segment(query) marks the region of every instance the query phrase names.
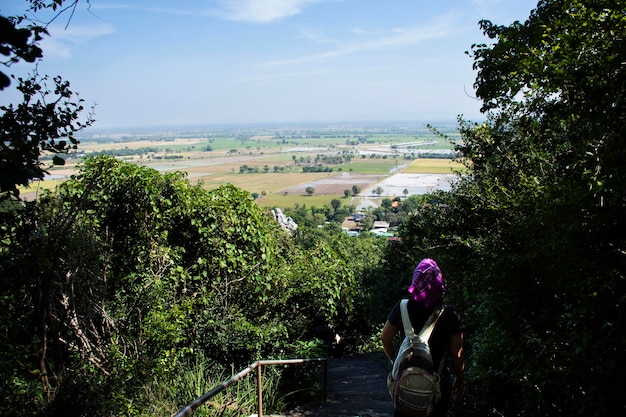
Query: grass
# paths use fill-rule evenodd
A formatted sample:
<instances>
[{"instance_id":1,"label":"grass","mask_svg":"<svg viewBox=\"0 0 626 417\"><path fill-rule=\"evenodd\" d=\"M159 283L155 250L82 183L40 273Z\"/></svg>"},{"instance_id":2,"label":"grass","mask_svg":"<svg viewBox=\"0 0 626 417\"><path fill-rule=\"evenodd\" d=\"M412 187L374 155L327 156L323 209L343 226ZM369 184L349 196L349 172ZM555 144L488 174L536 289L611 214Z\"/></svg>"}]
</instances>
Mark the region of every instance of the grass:
<instances>
[{"instance_id":1,"label":"grass","mask_svg":"<svg viewBox=\"0 0 626 417\"><path fill-rule=\"evenodd\" d=\"M286 195L278 194L270 194L262 197L256 200L257 204L260 206L269 208L280 207L293 207L297 204L301 206L305 205L308 207L322 207L325 205L330 205L330 202L334 199L339 199L344 205L349 204L350 200L343 197L326 195L318 195L306 196L291 194Z\"/></svg>"},{"instance_id":2,"label":"grass","mask_svg":"<svg viewBox=\"0 0 626 417\"><path fill-rule=\"evenodd\" d=\"M35 181L28 186L29 187L19 186L18 188L20 192L20 195L24 194L42 192L45 190L53 190L59 185L59 181L55 180L42 180L40 181Z\"/></svg>"},{"instance_id":3,"label":"grass","mask_svg":"<svg viewBox=\"0 0 626 417\"><path fill-rule=\"evenodd\" d=\"M389 174L391 170L402 164L402 160L390 158L382 159L355 159L348 163L340 165L343 171L349 171L367 174Z\"/></svg>"},{"instance_id":4,"label":"grass","mask_svg":"<svg viewBox=\"0 0 626 417\"><path fill-rule=\"evenodd\" d=\"M237 370L226 372L204 358L203 354L199 354L193 363L188 363L168 380L157 380L143 387L143 402L149 406L137 414L138 416L173 415L182 408L211 390L230 378ZM197 408L193 415L197 416L234 417L244 415L251 415L257 411L257 391L255 371L235 383L229 385L228 389L210 399L203 405ZM264 369L263 376L263 405L264 411L275 411L283 407L283 400L279 390L280 373L276 369Z\"/></svg>"},{"instance_id":5,"label":"grass","mask_svg":"<svg viewBox=\"0 0 626 417\"><path fill-rule=\"evenodd\" d=\"M446 159L442 159L422 158L414 161L401 171L404 173L445 174L453 173L459 170L464 170L464 166L461 164L452 160Z\"/></svg>"},{"instance_id":6,"label":"grass","mask_svg":"<svg viewBox=\"0 0 626 417\"><path fill-rule=\"evenodd\" d=\"M209 175L194 178L194 181L201 181L204 189L214 189L226 183L229 183L249 191L261 193L264 191L269 194L275 193L285 188L314 181L329 176L329 173L275 173L271 172L265 173L248 173L244 174L236 173Z\"/></svg>"}]
</instances>

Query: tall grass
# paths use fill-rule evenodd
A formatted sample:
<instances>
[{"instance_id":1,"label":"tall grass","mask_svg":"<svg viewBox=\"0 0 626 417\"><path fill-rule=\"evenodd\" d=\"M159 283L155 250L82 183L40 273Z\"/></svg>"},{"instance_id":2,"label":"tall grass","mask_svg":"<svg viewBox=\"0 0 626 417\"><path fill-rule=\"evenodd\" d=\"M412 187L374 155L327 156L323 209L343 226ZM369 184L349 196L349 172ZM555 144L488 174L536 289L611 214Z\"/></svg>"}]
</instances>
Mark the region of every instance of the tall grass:
<instances>
[{"instance_id":1,"label":"tall grass","mask_svg":"<svg viewBox=\"0 0 626 417\"><path fill-rule=\"evenodd\" d=\"M199 397L210 391L241 370L232 369L228 372L199 354L195 360L191 360L185 364L167 380L156 380L146 385L140 402L146 405L138 415L145 417L159 415L164 416L173 415ZM257 413L257 377L256 370L240 380L232 384L194 411L193 417L238 417ZM262 381L263 405L264 413L280 410L284 407L283 395L278 391L281 377L280 369L263 367Z\"/></svg>"}]
</instances>

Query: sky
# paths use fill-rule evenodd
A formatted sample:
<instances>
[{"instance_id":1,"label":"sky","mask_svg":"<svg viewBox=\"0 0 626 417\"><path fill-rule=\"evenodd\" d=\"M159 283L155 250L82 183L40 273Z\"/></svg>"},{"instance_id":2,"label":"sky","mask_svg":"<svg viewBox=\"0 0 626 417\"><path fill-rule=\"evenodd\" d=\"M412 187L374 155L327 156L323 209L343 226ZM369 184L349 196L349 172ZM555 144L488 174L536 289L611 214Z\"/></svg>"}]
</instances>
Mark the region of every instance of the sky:
<instances>
[{"instance_id":1,"label":"sky","mask_svg":"<svg viewBox=\"0 0 626 417\"><path fill-rule=\"evenodd\" d=\"M50 36L41 43L44 57L38 68L39 74L61 75L89 106L95 103L95 129L223 124L376 122L389 121L454 122L459 114L469 120L481 120L480 102L474 97L472 59L466 53L472 45L489 42L478 26L479 20L486 19L502 26L527 19L538 0L156 0L81 0L73 14L65 12L49 25ZM0 13L5 16L24 13L27 4L26 0L0 0ZM0 92L0 104L15 103L18 97L11 88ZM32 70L32 65L18 64L4 72L19 74Z\"/></svg>"}]
</instances>

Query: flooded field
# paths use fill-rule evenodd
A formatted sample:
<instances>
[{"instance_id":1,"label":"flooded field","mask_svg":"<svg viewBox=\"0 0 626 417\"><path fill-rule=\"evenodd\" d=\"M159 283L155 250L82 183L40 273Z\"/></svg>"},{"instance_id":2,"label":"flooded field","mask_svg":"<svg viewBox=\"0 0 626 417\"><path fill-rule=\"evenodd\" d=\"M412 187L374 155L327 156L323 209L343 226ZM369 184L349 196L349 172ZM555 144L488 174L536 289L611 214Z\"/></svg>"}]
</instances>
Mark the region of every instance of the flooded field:
<instances>
[{"instance_id":1,"label":"flooded field","mask_svg":"<svg viewBox=\"0 0 626 417\"><path fill-rule=\"evenodd\" d=\"M449 190L451 182L457 177L453 174L408 174L398 173L390 176L380 175L370 175L354 173L342 173L328 177L292 186L283 190L284 192L304 195L307 187L314 187L315 194L334 195L343 195L345 189L350 189L354 185L360 186L361 191L359 195L363 197L407 197L413 195L425 194L437 190ZM380 195L373 191L379 187L383 188Z\"/></svg>"}]
</instances>

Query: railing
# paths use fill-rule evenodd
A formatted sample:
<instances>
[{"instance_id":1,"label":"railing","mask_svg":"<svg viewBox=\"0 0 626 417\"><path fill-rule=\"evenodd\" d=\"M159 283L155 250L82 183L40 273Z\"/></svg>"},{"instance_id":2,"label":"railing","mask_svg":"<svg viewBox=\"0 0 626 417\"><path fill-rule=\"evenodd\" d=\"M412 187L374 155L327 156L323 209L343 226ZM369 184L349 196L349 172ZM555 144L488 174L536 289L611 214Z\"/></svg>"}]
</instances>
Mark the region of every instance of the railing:
<instances>
[{"instance_id":1,"label":"railing","mask_svg":"<svg viewBox=\"0 0 626 417\"><path fill-rule=\"evenodd\" d=\"M198 398L178 412L174 417L181 417L189 415L200 406L235 382L246 376L256 368L257 370L257 401L258 417L263 417L262 408L262 366L269 365L294 364L300 364L305 362L322 361L324 366L323 389L323 400L326 401L327 387L327 376L328 372L327 365L327 358L315 358L311 359L295 359L273 360L263 360L255 362L235 375L226 380Z\"/></svg>"}]
</instances>

